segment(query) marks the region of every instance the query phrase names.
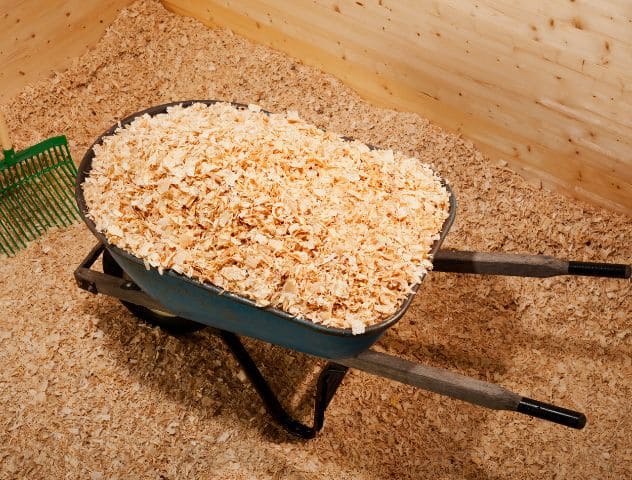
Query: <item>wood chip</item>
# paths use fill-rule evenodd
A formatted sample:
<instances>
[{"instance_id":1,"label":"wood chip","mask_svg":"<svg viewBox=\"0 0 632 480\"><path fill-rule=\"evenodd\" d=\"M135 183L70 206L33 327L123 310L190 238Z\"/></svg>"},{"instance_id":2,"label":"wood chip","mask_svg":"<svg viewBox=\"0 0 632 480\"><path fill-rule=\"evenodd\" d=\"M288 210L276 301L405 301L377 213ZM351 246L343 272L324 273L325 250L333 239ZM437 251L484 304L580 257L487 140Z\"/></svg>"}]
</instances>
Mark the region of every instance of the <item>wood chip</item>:
<instances>
[{"instance_id":1,"label":"wood chip","mask_svg":"<svg viewBox=\"0 0 632 480\"><path fill-rule=\"evenodd\" d=\"M449 194L429 166L393 150L372 150L358 141L345 141L337 134L325 132L301 120L296 112L267 115L254 105L243 111L223 102L208 106L198 103L188 107L171 106L166 113L139 117L95 147L92 168L83 186L90 217L111 242L135 255L162 272L166 268L216 286L324 325L351 329L356 335L394 313L430 267L429 250L449 212Z\"/></svg>"},{"instance_id":2,"label":"wood chip","mask_svg":"<svg viewBox=\"0 0 632 480\"><path fill-rule=\"evenodd\" d=\"M586 412L589 425L579 432L510 412L489 411L353 370L349 371L327 410L324 428L315 439L302 443L273 427L253 389L236 378L237 365L220 340L206 331L176 339L139 321L114 299L77 289L72 273L96 241L83 223L64 230L54 229L13 258L0 258L0 478L90 478L93 472L106 478L195 479L453 479L632 478L631 352L632 283L618 280L565 277L544 280L429 273L406 315L381 338L375 349L501 384L521 394ZM446 240L446 247L474 250L541 253L579 260L631 263L632 220L628 217L531 186L518 175L487 160L469 141L442 130L416 114L383 109L367 103L336 79L273 50L165 10L159 1L140 1L123 11L99 43L64 72L28 87L0 109L6 114L17 150L55 135L66 134L76 162L97 137L117 120L151 105L188 99L214 98L260 105L270 111L296 110L306 121L380 147L400 151L430 164L451 182L458 201L457 220ZM246 345L286 406L306 423L312 421L313 387L322 363L302 354L245 338ZM34 404L32 391L40 393L47 378L46 400ZM173 420L181 424L172 436L165 429ZM226 431L233 432L223 444L215 441ZM110 414L110 422L95 419L102 411ZM185 49L177 43L184 34L190 41ZM386 7L397 9L398 2L383 2ZM396 397L401 410L390 403Z\"/></svg>"}]
</instances>

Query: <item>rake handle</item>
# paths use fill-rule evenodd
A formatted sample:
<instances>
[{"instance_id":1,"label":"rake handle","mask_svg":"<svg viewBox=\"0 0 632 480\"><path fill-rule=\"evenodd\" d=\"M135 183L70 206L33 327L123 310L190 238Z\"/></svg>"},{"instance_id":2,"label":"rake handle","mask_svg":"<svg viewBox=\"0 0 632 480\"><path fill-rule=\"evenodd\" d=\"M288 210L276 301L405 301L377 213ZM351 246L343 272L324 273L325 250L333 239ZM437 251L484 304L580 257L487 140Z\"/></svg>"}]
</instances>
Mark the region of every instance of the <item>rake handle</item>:
<instances>
[{"instance_id":1,"label":"rake handle","mask_svg":"<svg viewBox=\"0 0 632 480\"><path fill-rule=\"evenodd\" d=\"M2 146L2 149L6 151L12 150L13 147L7 123L5 118L2 112L0 112L0 146Z\"/></svg>"}]
</instances>

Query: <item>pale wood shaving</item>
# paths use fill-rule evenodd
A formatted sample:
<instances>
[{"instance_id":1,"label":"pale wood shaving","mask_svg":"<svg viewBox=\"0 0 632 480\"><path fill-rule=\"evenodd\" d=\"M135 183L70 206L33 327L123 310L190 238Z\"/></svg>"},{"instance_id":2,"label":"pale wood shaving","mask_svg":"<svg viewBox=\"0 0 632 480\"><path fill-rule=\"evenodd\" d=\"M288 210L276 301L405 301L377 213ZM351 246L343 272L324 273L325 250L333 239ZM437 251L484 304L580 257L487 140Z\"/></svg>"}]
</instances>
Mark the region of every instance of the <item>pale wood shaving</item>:
<instances>
[{"instance_id":1,"label":"pale wood shaving","mask_svg":"<svg viewBox=\"0 0 632 480\"><path fill-rule=\"evenodd\" d=\"M615 280L566 277L539 280L430 272L404 318L384 335L374 348L503 385L521 394L586 412L589 424L581 433L510 412L493 412L352 370L328 407L324 429L314 440L299 442L275 429L252 388L238 379L238 366L218 338L205 332L177 339L134 318L116 299L77 289L72 272L96 241L82 223L65 230L53 230L13 258L0 260L0 479L81 479L100 474L107 479L481 479L632 479L632 354L632 283ZM214 98L258 104L270 111L296 110L309 122L383 148L394 148L430 163L450 181L458 200L457 219L446 240L447 247L487 251L530 252L583 260L631 263L632 219L532 186L513 171L488 161L470 142L444 131L418 115L379 108L368 103L332 77L225 30L207 28L192 19L167 12L157 1L143 0L123 12L95 48L78 59L69 70L23 91L2 108L7 118L19 150L54 135L65 133L76 161L113 121L152 105L189 98ZM320 365L313 358L261 342L247 341L247 346L285 404L307 422L311 422L312 390ZM173 436L166 431L171 421L180 423ZM107 411L109 422L94 418Z\"/></svg>"},{"instance_id":2,"label":"pale wood shaving","mask_svg":"<svg viewBox=\"0 0 632 480\"><path fill-rule=\"evenodd\" d=\"M254 105L241 110L223 102L208 106L198 103L188 107L171 106L167 113L141 116L97 145L90 173L83 186L90 216L110 242L143 259L149 266L171 270L255 300L259 306L272 306L325 325L351 329L356 334L394 313L430 267L429 250L449 212L449 193L428 165L392 150L371 149L358 141L345 141L337 134L325 132L301 120L296 112L267 115Z\"/></svg>"}]
</instances>

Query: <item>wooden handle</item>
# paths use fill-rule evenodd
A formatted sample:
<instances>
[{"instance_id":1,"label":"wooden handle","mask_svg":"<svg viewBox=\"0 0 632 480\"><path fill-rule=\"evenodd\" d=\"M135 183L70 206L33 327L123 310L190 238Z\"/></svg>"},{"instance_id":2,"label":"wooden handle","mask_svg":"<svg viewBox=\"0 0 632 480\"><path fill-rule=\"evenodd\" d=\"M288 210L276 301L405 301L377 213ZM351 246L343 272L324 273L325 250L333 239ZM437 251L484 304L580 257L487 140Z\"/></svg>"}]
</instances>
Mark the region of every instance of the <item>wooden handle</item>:
<instances>
[{"instance_id":1,"label":"wooden handle","mask_svg":"<svg viewBox=\"0 0 632 480\"><path fill-rule=\"evenodd\" d=\"M543 278L561 275L574 275L619 278L630 278L630 266L622 264L580 262L561 260L550 256L501 253L489 253L465 251L453 251L441 250L436 253L433 260L433 271L492 275L499 275Z\"/></svg>"},{"instance_id":2,"label":"wooden handle","mask_svg":"<svg viewBox=\"0 0 632 480\"><path fill-rule=\"evenodd\" d=\"M568 263L549 256L518 254L473 252L469 251L447 251L441 250L436 253L433 260L433 270L446 272L517 276L530 277L549 277L559 275L564 275L568 273Z\"/></svg>"},{"instance_id":3,"label":"wooden handle","mask_svg":"<svg viewBox=\"0 0 632 480\"><path fill-rule=\"evenodd\" d=\"M8 125L4 116L0 111L0 144L3 150L11 150L13 146L9 133Z\"/></svg>"},{"instance_id":4,"label":"wooden handle","mask_svg":"<svg viewBox=\"0 0 632 480\"><path fill-rule=\"evenodd\" d=\"M577 429L583 428L586 423L586 416L582 413L528 398L519 395L495 384L468 377L438 368L419 364L387 354L371 350L367 350L355 357L335 361L336 363L437 393L491 409L514 411Z\"/></svg>"},{"instance_id":5,"label":"wooden handle","mask_svg":"<svg viewBox=\"0 0 632 480\"><path fill-rule=\"evenodd\" d=\"M465 376L435 367L423 365L384 353L368 350L355 357L340 360L336 359L336 363L401 382L410 385L495 410L516 410L523 397L498 385Z\"/></svg>"}]
</instances>

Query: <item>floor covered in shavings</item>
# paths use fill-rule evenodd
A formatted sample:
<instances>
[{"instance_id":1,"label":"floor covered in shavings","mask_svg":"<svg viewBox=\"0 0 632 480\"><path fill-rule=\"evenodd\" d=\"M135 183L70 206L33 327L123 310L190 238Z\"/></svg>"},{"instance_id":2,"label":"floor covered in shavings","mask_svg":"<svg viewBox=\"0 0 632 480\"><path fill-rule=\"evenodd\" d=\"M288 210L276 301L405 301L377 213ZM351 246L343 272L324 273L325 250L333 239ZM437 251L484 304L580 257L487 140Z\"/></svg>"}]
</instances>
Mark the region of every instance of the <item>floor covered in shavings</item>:
<instances>
[{"instance_id":1,"label":"floor covered in shavings","mask_svg":"<svg viewBox=\"0 0 632 480\"><path fill-rule=\"evenodd\" d=\"M325 427L315 440L304 442L289 437L270 423L257 396L219 340L204 332L177 339L139 322L114 299L78 290L71 273L96 241L83 224L51 232L11 259L0 259L0 478L144 478L167 479L202 478L398 478L536 479L545 478L632 478L632 382L631 285L629 281L561 277L543 280L430 273L405 318L378 343L381 350L498 383L522 394L586 412L590 423L580 432L507 412L493 412L355 371L348 374L328 410ZM157 2L141 0L122 12L95 48L77 60L70 69L25 89L4 106L16 145L20 149L53 135L67 134L77 164L92 141L118 119L149 106L175 100L212 98L258 104L271 111L295 110L312 123L380 147L397 149L433 164L453 185L458 201L458 217L445 246L486 251L531 252L583 260L630 262L632 230L630 218L544 191L482 156L471 143L443 131L417 115L386 110L370 105L334 78L224 30L209 29L191 19L169 13ZM289 406L308 420L311 388L320 363L307 356L250 340L247 344Z\"/></svg>"}]
</instances>

